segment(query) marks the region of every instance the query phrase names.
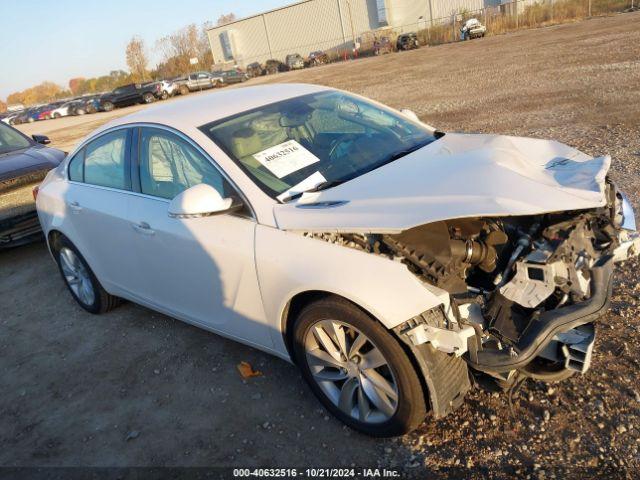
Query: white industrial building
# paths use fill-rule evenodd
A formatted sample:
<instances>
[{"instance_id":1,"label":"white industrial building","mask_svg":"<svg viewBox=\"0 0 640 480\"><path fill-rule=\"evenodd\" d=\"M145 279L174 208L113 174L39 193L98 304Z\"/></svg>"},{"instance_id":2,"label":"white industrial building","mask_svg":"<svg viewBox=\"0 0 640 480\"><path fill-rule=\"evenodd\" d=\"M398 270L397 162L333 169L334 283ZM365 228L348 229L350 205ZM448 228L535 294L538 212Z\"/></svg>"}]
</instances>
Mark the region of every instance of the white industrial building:
<instances>
[{"instance_id":1,"label":"white industrial building","mask_svg":"<svg viewBox=\"0 0 640 480\"><path fill-rule=\"evenodd\" d=\"M243 67L253 62L261 62L273 58L283 61L287 54L298 53L305 57L311 52L318 50L334 52L353 50L354 43L359 44L363 36L372 35L378 30L391 28L397 32L422 30L430 25L449 21L461 12L478 11L485 7L500 3L493 0L306 0L266 12L207 30L214 60L218 67L236 65Z\"/></svg>"}]
</instances>

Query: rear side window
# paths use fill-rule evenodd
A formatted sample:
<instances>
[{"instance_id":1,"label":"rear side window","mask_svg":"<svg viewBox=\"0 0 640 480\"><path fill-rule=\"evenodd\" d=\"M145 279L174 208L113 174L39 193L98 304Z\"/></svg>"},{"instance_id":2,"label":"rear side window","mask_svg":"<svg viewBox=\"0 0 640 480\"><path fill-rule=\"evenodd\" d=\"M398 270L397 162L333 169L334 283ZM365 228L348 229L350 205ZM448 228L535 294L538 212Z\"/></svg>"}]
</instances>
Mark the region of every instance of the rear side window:
<instances>
[{"instance_id":1,"label":"rear side window","mask_svg":"<svg viewBox=\"0 0 640 480\"><path fill-rule=\"evenodd\" d=\"M84 162L85 150L81 149L71 160L69 164L69 178L71 181L82 182L84 181Z\"/></svg>"},{"instance_id":2,"label":"rear side window","mask_svg":"<svg viewBox=\"0 0 640 480\"><path fill-rule=\"evenodd\" d=\"M119 130L105 135L88 144L85 148L84 169L84 179L85 183L119 189L130 189L129 175L127 175L126 149L127 145L127 130Z\"/></svg>"}]
</instances>

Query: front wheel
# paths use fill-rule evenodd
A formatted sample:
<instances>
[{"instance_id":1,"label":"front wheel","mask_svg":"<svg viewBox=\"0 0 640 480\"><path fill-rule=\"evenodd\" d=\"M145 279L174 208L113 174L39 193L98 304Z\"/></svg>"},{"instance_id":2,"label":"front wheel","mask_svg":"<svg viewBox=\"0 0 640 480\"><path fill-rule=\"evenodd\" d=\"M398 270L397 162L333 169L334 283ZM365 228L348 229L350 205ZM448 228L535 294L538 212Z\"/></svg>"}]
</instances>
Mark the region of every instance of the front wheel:
<instances>
[{"instance_id":1,"label":"front wheel","mask_svg":"<svg viewBox=\"0 0 640 480\"><path fill-rule=\"evenodd\" d=\"M151 93L148 92L143 95L143 102L147 104L148 104L152 103L155 99L154 95Z\"/></svg>"},{"instance_id":2,"label":"front wheel","mask_svg":"<svg viewBox=\"0 0 640 480\"><path fill-rule=\"evenodd\" d=\"M366 434L378 437L387 437L405 434L419 426L426 416L426 404L420 380L409 358L398 342L381 324L350 302L336 298L328 298L313 303L304 308L296 320L293 335L293 349L296 362L301 368L303 376L315 394L328 410L350 427Z\"/></svg>"},{"instance_id":3,"label":"front wheel","mask_svg":"<svg viewBox=\"0 0 640 480\"><path fill-rule=\"evenodd\" d=\"M54 249L54 256L59 267L60 272L66 285L73 297L80 306L87 311L94 314L104 313L116 307L120 302L119 298L111 295L105 291L82 256L71 242L63 237L57 243Z\"/></svg>"}]
</instances>

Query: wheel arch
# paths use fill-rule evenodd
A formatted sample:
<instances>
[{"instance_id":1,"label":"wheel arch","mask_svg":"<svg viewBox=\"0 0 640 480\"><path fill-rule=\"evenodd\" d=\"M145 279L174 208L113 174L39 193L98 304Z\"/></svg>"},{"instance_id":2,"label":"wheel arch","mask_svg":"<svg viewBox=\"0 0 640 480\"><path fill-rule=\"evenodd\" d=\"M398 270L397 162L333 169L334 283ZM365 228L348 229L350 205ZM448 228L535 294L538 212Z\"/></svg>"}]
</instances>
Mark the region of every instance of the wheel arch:
<instances>
[{"instance_id":1,"label":"wheel arch","mask_svg":"<svg viewBox=\"0 0 640 480\"><path fill-rule=\"evenodd\" d=\"M389 329L374 315L370 311L351 299L337 293L325 290L307 290L299 292L289 299L282 312L281 323L281 330L286 348L290 359L295 365L295 357L293 354L293 327L298 314L308 305L313 302L323 299L332 297L349 303L353 305L364 312L376 322L380 323L391 335L398 343L409 359L420 381L426 405L432 405L429 383L425 375L424 365L416 356L417 351L411 348L397 336L393 329Z\"/></svg>"},{"instance_id":2,"label":"wheel arch","mask_svg":"<svg viewBox=\"0 0 640 480\"><path fill-rule=\"evenodd\" d=\"M54 251L58 244L61 238L67 238L62 232L56 229L51 229L46 236L47 244L49 252L53 257Z\"/></svg>"}]
</instances>

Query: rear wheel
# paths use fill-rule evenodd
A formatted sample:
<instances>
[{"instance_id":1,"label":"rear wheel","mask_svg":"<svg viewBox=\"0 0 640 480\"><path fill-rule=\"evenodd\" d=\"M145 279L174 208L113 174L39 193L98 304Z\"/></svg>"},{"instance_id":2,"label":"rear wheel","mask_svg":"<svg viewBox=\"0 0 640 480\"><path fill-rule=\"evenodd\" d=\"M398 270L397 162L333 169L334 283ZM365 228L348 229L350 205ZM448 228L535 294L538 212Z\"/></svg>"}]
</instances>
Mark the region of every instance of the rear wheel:
<instances>
[{"instance_id":1,"label":"rear wheel","mask_svg":"<svg viewBox=\"0 0 640 480\"><path fill-rule=\"evenodd\" d=\"M113 110L114 108L114 104L111 102L107 102L109 101L102 103L102 109L107 112L109 112Z\"/></svg>"},{"instance_id":2,"label":"rear wheel","mask_svg":"<svg viewBox=\"0 0 640 480\"><path fill-rule=\"evenodd\" d=\"M70 241L63 237L56 242L54 253L61 274L66 285L73 297L82 308L91 313L95 314L104 313L114 308L120 304L121 300L105 291L82 256Z\"/></svg>"},{"instance_id":3,"label":"rear wheel","mask_svg":"<svg viewBox=\"0 0 640 480\"><path fill-rule=\"evenodd\" d=\"M179 89L179 93L182 95L187 95L189 92L189 90L187 86L185 85L181 85Z\"/></svg>"},{"instance_id":4,"label":"rear wheel","mask_svg":"<svg viewBox=\"0 0 640 480\"><path fill-rule=\"evenodd\" d=\"M416 428L426 417L426 404L420 380L409 358L398 342L381 324L350 302L337 298L328 298L313 303L304 308L298 317L294 327L293 349L295 358L305 379L324 406L343 422L354 429L373 436L386 437L404 434Z\"/></svg>"}]
</instances>

